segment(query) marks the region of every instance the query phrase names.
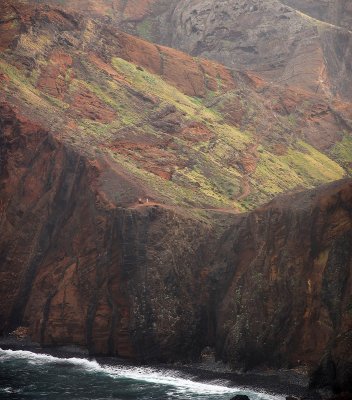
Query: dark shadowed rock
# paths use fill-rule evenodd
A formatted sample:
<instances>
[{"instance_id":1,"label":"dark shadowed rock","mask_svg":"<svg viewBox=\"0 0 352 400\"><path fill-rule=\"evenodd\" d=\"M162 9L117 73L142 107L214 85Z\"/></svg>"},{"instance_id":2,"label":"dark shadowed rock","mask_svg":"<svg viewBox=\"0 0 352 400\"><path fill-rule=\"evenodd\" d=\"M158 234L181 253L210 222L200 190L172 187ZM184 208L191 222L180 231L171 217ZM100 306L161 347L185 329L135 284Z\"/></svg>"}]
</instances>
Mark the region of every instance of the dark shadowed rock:
<instances>
[{"instance_id":1,"label":"dark shadowed rock","mask_svg":"<svg viewBox=\"0 0 352 400\"><path fill-rule=\"evenodd\" d=\"M215 357L237 368L306 366L316 371L314 385L350 391L351 380L352 179L342 180L316 189L290 193L248 213L236 214L236 205L245 211L288 189L317 185L346 175L350 161L351 106L345 102L326 100L319 89L315 92L273 85L251 73L235 73L216 63L191 57L175 50L142 41L98 20L86 19L45 6L34 9L19 1L15 10L7 0L2 11L7 19L0 27L7 35L1 36L0 85L0 333L9 333L25 326L33 339L47 346L75 345L88 348L91 353L151 361L196 360L206 347L215 349ZM224 28L236 26L231 18L241 16L239 23L259 28L252 33L264 34L262 21L271 29L286 27L281 23L292 16L294 28L306 36L308 27L317 35L315 24L286 8L279 14L268 15L267 4L240 1L241 8L228 9L230 2L178 2L186 6L183 14L175 9L175 18L191 28L190 45L203 27L201 11L206 4L210 7L204 15L217 16ZM230 54L244 54L249 63L264 51L269 39L259 41L264 47L257 48L250 37L241 38L239 33L231 32ZM277 50L283 53L282 64L268 52L268 60L278 74L285 72L292 43L278 32ZM216 30L216 21L209 17L207 49L219 55L217 45L230 34L226 29ZM335 58L335 52L320 53L320 35L296 51L303 56L317 52L317 69L321 71L324 56ZM338 37L327 28L323 33L342 40L340 50L344 60L350 34L338 29ZM316 82L316 69L302 89ZM339 159L340 165L326 155Z\"/></svg>"},{"instance_id":2,"label":"dark shadowed rock","mask_svg":"<svg viewBox=\"0 0 352 400\"><path fill-rule=\"evenodd\" d=\"M244 395L237 395L232 398L230 399L233 400L250 400L248 396Z\"/></svg>"}]
</instances>

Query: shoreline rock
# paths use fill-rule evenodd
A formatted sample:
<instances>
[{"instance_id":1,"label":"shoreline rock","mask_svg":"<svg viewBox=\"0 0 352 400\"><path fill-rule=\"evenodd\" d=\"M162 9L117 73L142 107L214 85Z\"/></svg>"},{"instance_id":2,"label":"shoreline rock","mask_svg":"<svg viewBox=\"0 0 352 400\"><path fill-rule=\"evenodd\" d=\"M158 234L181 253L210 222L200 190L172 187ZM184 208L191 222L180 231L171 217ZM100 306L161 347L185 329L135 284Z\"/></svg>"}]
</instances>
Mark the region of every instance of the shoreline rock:
<instances>
[{"instance_id":1,"label":"shoreline rock","mask_svg":"<svg viewBox=\"0 0 352 400\"><path fill-rule=\"evenodd\" d=\"M90 355L87 349L73 345L69 346L41 347L40 344L33 342L28 339L17 339L13 337L2 337L0 340L0 348L4 350L15 350L29 351L39 354L47 354L61 358L68 358L72 357L90 359L95 359L99 364L106 365L146 366L154 368L177 372L183 374L186 378L201 382L205 382L217 380L225 380L229 386L238 386L257 391L264 391L274 395L293 396L307 400L320 400L321 398L317 392L310 390L307 386L301 385L304 380L299 380L295 383L292 382L292 377L298 374L297 371L280 370L267 372L252 371L244 373L214 369L214 363L177 364L149 363L144 363L120 358L96 356Z\"/></svg>"}]
</instances>

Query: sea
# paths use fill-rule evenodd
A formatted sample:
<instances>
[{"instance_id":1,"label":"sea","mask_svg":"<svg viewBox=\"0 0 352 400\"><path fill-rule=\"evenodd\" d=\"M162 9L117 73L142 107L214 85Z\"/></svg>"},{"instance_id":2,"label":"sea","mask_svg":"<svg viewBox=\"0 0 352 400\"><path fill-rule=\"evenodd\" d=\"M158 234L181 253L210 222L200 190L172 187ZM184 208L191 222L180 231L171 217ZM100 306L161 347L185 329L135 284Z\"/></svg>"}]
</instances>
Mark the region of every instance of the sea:
<instances>
[{"instance_id":1,"label":"sea","mask_svg":"<svg viewBox=\"0 0 352 400\"><path fill-rule=\"evenodd\" d=\"M134 400L165 400L169 399L178 400L229 400L238 394L245 394L252 400L282 400L284 397L247 388L237 387L226 381L200 381L195 377L176 370L148 367L132 366L120 364L109 365L90 359L72 357L66 358L20 350L4 350L0 348L0 399L22 400L29 399L72 400L101 400L105 399Z\"/></svg>"}]
</instances>

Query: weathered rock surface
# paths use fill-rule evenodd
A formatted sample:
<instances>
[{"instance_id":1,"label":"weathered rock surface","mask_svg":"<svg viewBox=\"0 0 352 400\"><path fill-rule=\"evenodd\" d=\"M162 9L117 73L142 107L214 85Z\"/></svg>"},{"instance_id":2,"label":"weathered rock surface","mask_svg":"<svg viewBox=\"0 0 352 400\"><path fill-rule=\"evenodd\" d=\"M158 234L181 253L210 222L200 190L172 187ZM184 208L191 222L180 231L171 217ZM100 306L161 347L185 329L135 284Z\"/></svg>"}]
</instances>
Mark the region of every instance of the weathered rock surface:
<instances>
[{"instance_id":1,"label":"weathered rock surface","mask_svg":"<svg viewBox=\"0 0 352 400\"><path fill-rule=\"evenodd\" d=\"M281 0L281 2L301 11L310 16L316 19L327 22L331 24L345 28L351 31L352 27L352 3L348 0Z\"/></svg>"},{"instance_id":2,"label":"weathered rock surface","mask_svg":"<svg viewBox=\"0 0 352 400\"><path fill-rule=\"evenodd\" d=\"M2 139L1 188L1 298L0 313L1 331L10 332L19 326L28 325L33 339L47 345L74 344L86 346L95 354L110 354L141 359L170 360L185 356L190 358L196 357L204 346L205 316L203 310L206 306L202 285L207 275L205 260L210 258L210 249L205 246L215 238L210 226L176 210L158 206L140 206L129 208L107 208L98 190L99 171L86 158L58 142L49 134L25 120L19 121L13 111L3 107L1 115ZM118 174L113 176L119 186L124 184Z\"/></svg>"},{"instance_id":3,"label":"weathered rock surface","mask_svg":"<svg viewBox=\"0 0 352 400\"><path fill-rule=\"evenodd\" d=\"M115 1L105 1L102 8L98 2L83 2L85 6L79 6L82 2L66 3L67 7L85 10L88 14L109 16L123 29L152 41L183 50L192 55L214 59L231 68L242 70L252 70L269 80L285 84L290 84L314 93L351 98L352 92L351 54L352 42L352 6L349 0L264 0L225 0L221 1L207 0L199 0L190 2L186 0L155 0L136 2L130 0L125 2Z\"/></svg>"},{"instance_id":4,"label":"weathered rock surface","mask_svg":"<svg viewBox=\"0 0 352 400\"><path fill-rule=\"evenodd\" d=\"M348 31L311 19L278 1L266 1L248 0L224 1L201 0L192 2L178 1L170 16L169 31L159 33L165 44L182 49L190 54L214 59L232 68L244 70L252 70L273 81L290 84L315 93L320 92L329 95L341 95L348 99L352 92L352 78L349 66L351 62L352 34Z\"/></svg>"},{"instance_id":5,"label":"weathered rock surface","mask_svg":"<svg viewBox=\"0 0 352 400\"><path fill-rule=\"evenodd\" d=\"M247 214L234 213L257 187L261 188L251 207L285 190L330 181L346 174L351 166L350 151L351 105L337 100L329 102L323 97L295 88L272 85L252 73L237 74L216 63L194 59L178 51L151 44L117 31L111 25L48 7L31 8L18 3L15 11L6 1L6 19L15 13L16 23L1 42L0 85L0 331L9 333L24 325L32 337L45 345L85 345L91 352L145 360L197 359L206 346L215 347L217 357L237 367L307 365L316 370L312 383L331 385L340 390L351 390L351 339L352 181L347 179L318 189L281 197ZM221 198L225 189L233 192Z\"/></svg>"},{"instance_id":6,"label":"weathered rock surface","mask_svg":"<svg viewBox=\"0 0 352 400\"><path fill-rule=\"evenodd\" d=\"M220 225L208 225L179 210L163 206L143 205L130 208L106 207L99 190L99 170L80 154L57 141L39 127L19 118L5 106L2 110L1 217L1 331L11 332L19 326L28 326L33 339L47 345L74 344L86 346L94 353L155 360L191 359L197 357L205 346L216 344L218 357L235 365L250 368L258 365L293 366L304 364L315 367L323 356L328 358L334 372L328 376L328 382L349 390L351 343L352 182L347 180L310 192L280 198L249 214L228 216L229 229L219 239L214 232L221 232ZM119 176L114 178L123 185Z\"/></svg>"},{"instance_id":7,"label":"weathered rock surface","mask_svg":"<svg viewBox=\"0 0 352 400\"><path fill-rule=\"evenodd\" d=\"M339 388L350 390L351 374L351 339L352 317L351 312L352 230L352 186L350 180L311 192L279 198L266 206L246 216L241 217L223 237L214 263L222 272L223 280L229 284L222 288L219 308L215 311L217 327L217 346L219 354L236 365L249 368L259 363L271 363L275 366L307 364L315 366L323 354L334 372L329 374L330 384L334 381Z\"/></svg>"}]
</instances>

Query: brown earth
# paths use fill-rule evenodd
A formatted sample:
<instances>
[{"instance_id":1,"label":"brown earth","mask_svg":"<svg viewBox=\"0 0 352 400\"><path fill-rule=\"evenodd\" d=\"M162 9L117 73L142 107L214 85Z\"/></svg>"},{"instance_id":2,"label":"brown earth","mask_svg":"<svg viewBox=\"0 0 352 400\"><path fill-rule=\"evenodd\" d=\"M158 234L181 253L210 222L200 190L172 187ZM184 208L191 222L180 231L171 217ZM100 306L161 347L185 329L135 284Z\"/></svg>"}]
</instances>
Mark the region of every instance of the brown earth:
<instances>
[{"instance_id":1,"label":"brown earth","mask_svg":"<svg viewBox=\"0 0 352 400\"><path fill-rule=\"evenodd\" d=\"M103 123L107 123L111 122L118 117L113 109L106 106L95 94L84 88L79 88L73 96L70 106L74 114L80 117Z\"/></svg>"},{"instance_id":2,"label":"brown earth","mask_svg":"<svg viewBox=\"0 0 352 400\"><path fill-rule=\"evenodd\" d=\"M158 43L180 49L192 55L215 59L231 68L239 70L252 70L269 80L298 87L315 93L319 93L329 96L341 96L347 100L351 97L352 90L351 59L351 32L352 10L349 0L311 0L307 1L297 0L237 0L219 3L213 0L202 0L190 2L186 0L158 0L142 1L113 2L105 0L104 7L99 7L100 2L88 8L80 7L79 2L71 3L66 2L64 6L86 11L90 15L108 16L124 30ZM53 0L54 5L59 2Z\"/></svg>"},{"instance_id":3,"label":"brown earth","mask_svg":"<svg viewBox=\"0 0 352 400\"><path fill-rule=\"evenodd\" d=\"M49 63L42 71L37 83L37 87L42 91L56 97L63 99L68 87L69 83L67 80L67 74L68 70L72 65L72 57L64 52L59 52L55 51L50 55ZM68 79L73 79L70 75Z\"/></svg>"},{"instance_id":4,"label":"brown earth","mask_svg":"<svg viewBox=\"0 0 352 400\"><path fill-rule=\"evenodd\" d=\"M109 167L97 167L84 157L57 140L37 126L3 105L1 115L2 136L1 203L1 309L1 332L11 332L19 326L27 326L32 338L46 345L76 344L86 346L95 354L109 354L146 360L195 359L206 345L216 346L218 357L238 367L250 368L258 365L295 367L302 364L314 369L324 355L334 367L338 377L328 376L329 382L349 390L350 353L352 322L351 312L352 208L352 181L345 180L317 190L279 198L254 212L242 215L227 214L226 226L202 223L180 209L166 207L153 203L130 208L118 208L105 202L101 182ZM120 176L115 175L116 184L125 185ZM104 166L104 160L97 159L95 165ZM134 193L143 196L135 186Z\"/></svg>"},{"instance_id":5,"label":"brown earth","mask_svg":"<svg viewBox=\"0 0 352 400\"><path fill-rule=\"evenodd\" d=\"M222 135L232 128L250 132L251 140L239 151L220 153L220 168L235 165L242 187L232 196L247 198L254 189L253 178L259 167L261 154L272 147L275 155L285 155L298 147L297 138L308 142L327 154L341 138L340 131L351 132L351 103L328 100L320 94L297 88L272 84L252 73L235 73L214 62L193 58L178 51L155 45L116 30L110 25L47 7L31 8L16 2L4 2L18 6L5 8L6 18L15 13L21 29L9 29L1 42L0 115L0 333L9 333L21 326L27 327L31 337L45 345L75 344L87 347L91 353L115 355L134 359L167 361L197 359L206 345L214 347L218 358L245 369L259 366L290 367L305 365L314 370L313 383L332 385L339 390L351 390L351 340L352 181L348 179L315 190L286 195L247 214L236 214L236 208L210 207L195 196L193 207L177 207L160 193L173 183L173 175L183 168L191 168L200 151L191 147L206 143L210 155L221 138L214 126L229 123ZM137 81L162 78L182 93L198 97L180 105L170 97L167 103L158 93L145 93L124 71L125 67ZM129 62L117 70L111 60L115 57ZM190 117L185 110L195 102L202 105ZM153 173L154 181L144 181L138 171ZM209 116L211 110L222 116L219 123ZM139 75L144 69L160 76ZM117 93L121 98L125 109L112 96ZM149 204L137 204L139 199L151 199ZM211 176L211 168L207 164L203 170ZM162 186L158 193L155 182Z\"/></svg>"},{"instance_id":6,"label":"brown earth","mask_svg":"<svg viewBox=\"0 0 352 400\"><path fill-rule=\"evenodd\" d=\"M352 25L352 3L348 0L282 0L282 2L313 17L314 18L340 27L345 28L351 31Z\"/></svg>"}]
</instances>

